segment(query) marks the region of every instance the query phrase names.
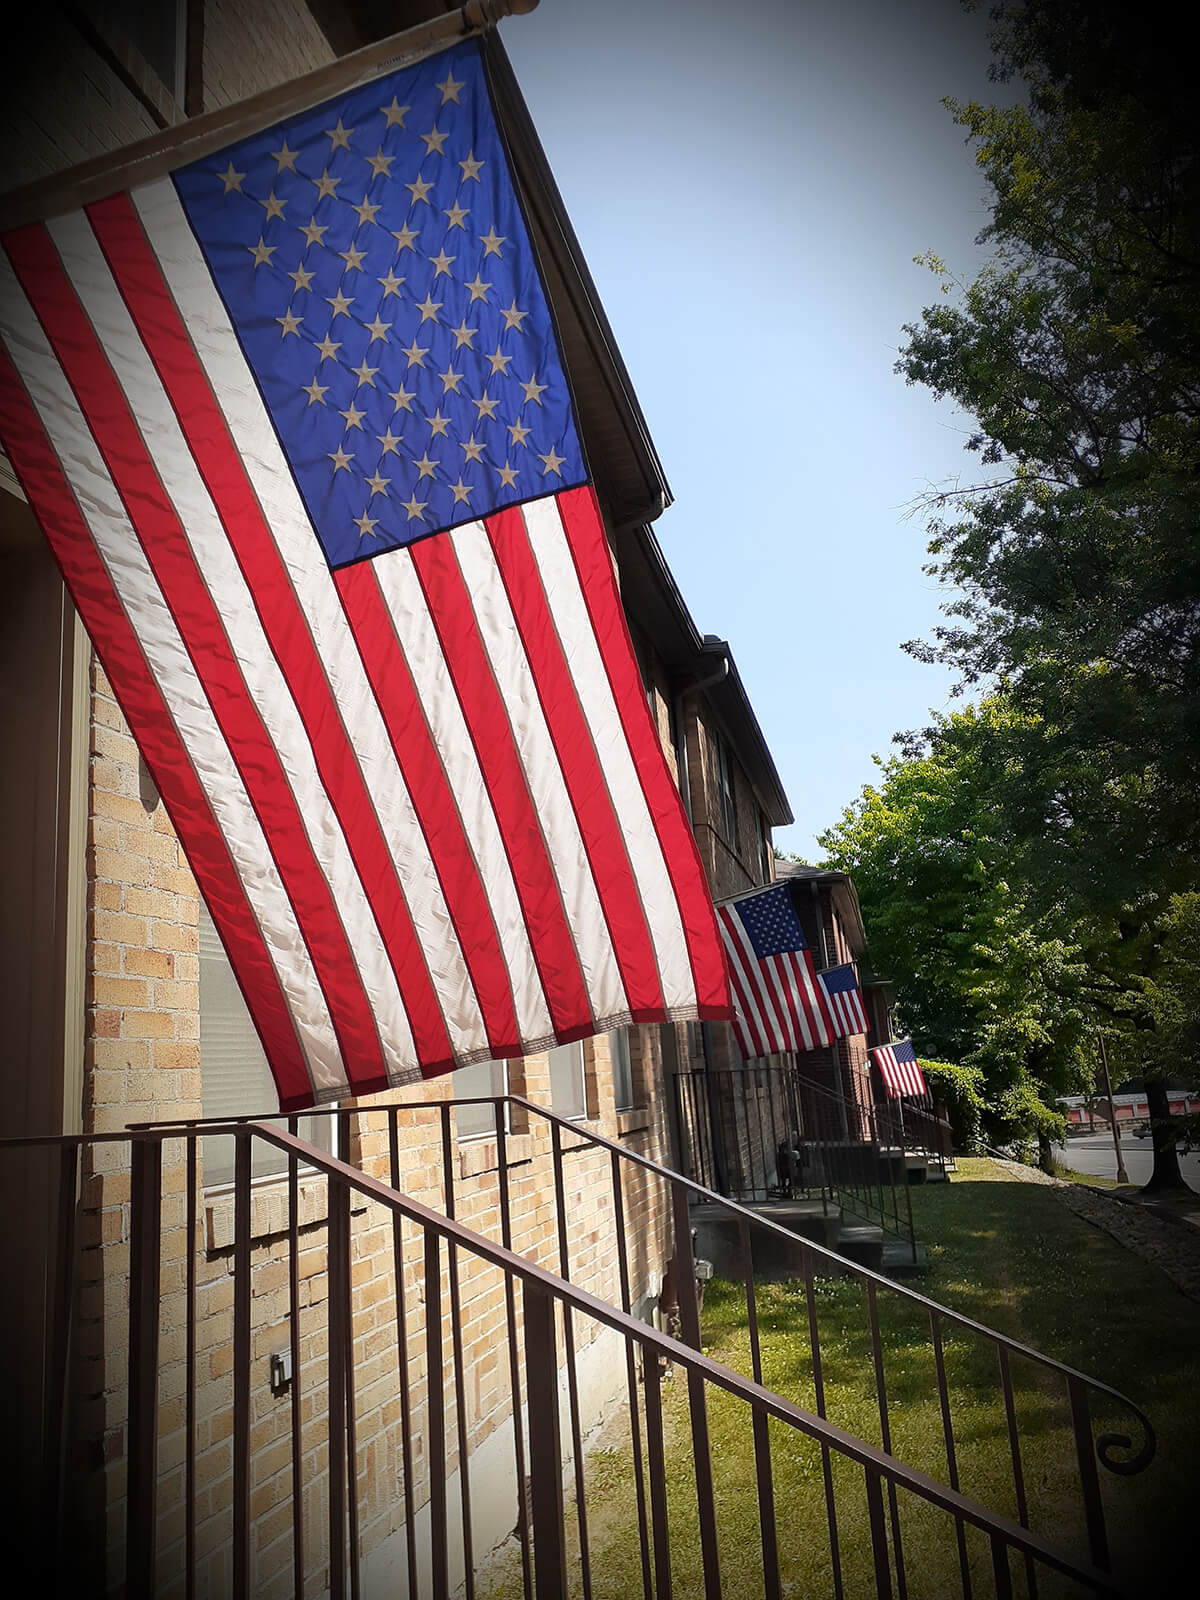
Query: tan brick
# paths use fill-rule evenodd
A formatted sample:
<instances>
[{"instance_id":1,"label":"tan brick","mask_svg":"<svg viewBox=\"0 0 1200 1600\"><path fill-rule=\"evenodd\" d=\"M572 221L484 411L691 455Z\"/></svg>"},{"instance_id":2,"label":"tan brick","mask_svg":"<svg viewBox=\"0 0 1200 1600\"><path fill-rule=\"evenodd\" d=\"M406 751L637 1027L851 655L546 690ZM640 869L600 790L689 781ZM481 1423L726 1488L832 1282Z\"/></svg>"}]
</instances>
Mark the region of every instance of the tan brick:
<instances>
[{"instance_id":1,"label":"tan brick","mask_svg":"<svg viewBox=\"0 0 1200 1600\"><path fill-rule=\"evenodd\" d=\"M200 1048L198 1043L172 1040L157 1040L152 1048L155 1066L162 1070L187 1070L200 1071Z\"/></svg>"},{"instance_id":2,"label":"tan brick","mask_svg":"<svg viewBox=\"0 0 1200 1600\"><path fill-rule=\"evenodd\" d=\"M174 1017L170 1012L143 1010L124 1012L122 1030L127 1036L135 1038L168 1038L174 1035L175 1028Z\"/></svg>"},{"instance_id":3,"label":"tan brick","mask_svg":"<svg viewBox=\"0 0 1200 1600\"><path fill-rule=\"evenodd\" d=\"M148 1005L150 997L149 984L143 979L102 976L93 976L89 985L91 1002L101 1006L144 1007Z\"/></svg>"},{"instance_id":4,"label":"tan brick","mask_svg":"<svg viewBox=\"0 0 1200 1600\"><path fill-rule=\"evenodd\" d=\"M103 726L93 722L91 730L91 749L94 755L104 757L116 763L135 765L138 758L137 746L129 733Z\"/></svg>"},{"instance_id":5,"label":"tan brick","mask_svg":"<svg viewBox=\"0 0 1200 1600\"><path fill-rule=\"evenodd\" d=\"M88 822L87 843L92 854L89 859L90 870L95 873L95 861L94 852L98 850L114 850L119 848L120 840L120 828L116 822L93 816Z\"/></svg>"},{"instance_id":6,"label":"tan brick","mask_svg":"<svg viewBox=\"0 0 1200 1600\"><path fill-rule=\"evenodd\" d=\"M180 920L178 914L179 906L178 897L158 889L139 887L129 887L125 893L125 910L131 914L155 918L164 918L174 921Z\"/></svg>"},{"instance_id":7,"label":"tan brick","mask_svg":"<svg viewBox=\"0 0 1200 1600\"><path fill-rule=\"evenodd\" d=\"M154 864L151 870L151 882L154 887L175 894L195 898L198 892L194 876L186 865L176 866L161 864Z\"/></svg>"},{"instance_id":8,"label":"tan brick","mask_svg":"<svg viewBox=\"0 0 1200 1600\"><path fill-rule=\"evenodd\" d=\"M90 1022L91 1031L99 1038L116 1039L122 1035L122 1021L121 1012L114 1010L97 1010L92 1013Z\"/></svg>"},{"instance_id":9,"label":"tan brick","mask_svg":"<svg viewBox=\"0 0 1200 1600\"><path fill-rule=\"evenodd\" d=\"M145 918L105 911L94 911L91 916L91 933L94 938L122 944L143 946L147 944L150 931L149 925Z\"/></svg>"},{"instance_id":10,"label":"tan brick","mask_svg":"<svg viewBox=\"0 0 1200 1600\"><path fill-rule=\"evenodd\" d=\"M103 757L96 757L91 760L89 773L93 790L133 795L136 788L136 775L126 766Z\"/></svg>"},{"instance_id":11,"label":"tan brick","mask_svg":"<svg viewBox=\"0 0 1200 1600\"><path fill-rule=\"evenodd\" d=\"M135 974L158 979L170 979L176 976L176 963L178 958L172 952L155 950L131 949L127 948L123 955L123 970L128 974Z\"/></svg>"},{"instance_id":12,"label":"tan brick","mask_svg":"<svg viewBox=\"0 0 1200 1600\"><path fill-rule=\"evenodd\" d=\"M106 1067L115 1070L123 1070L133 1066L148 1066L151 1061L151 1047L148 1042L141 1040L94 1038L88 1042L88 1063L96 1068Z\"/></svg>"},{"instance_id":13,"label":"tan brick","mask_svg":"<svg viewBox=\"0 0 1200 1600\"><path fill-rule=\"evenodd\" d=\"M95 972L118 974L121 970L123 947L107 943L93 943L91 950L91 964Z\"/></svg>"},{"instance_id":14,"label":"tan brick","mask_svg":"<svg viewBox=\"0 0 1200 1600\"><path fill-rule=\"evenodd\" d=\"M149 942L154 949L195 953L198 949L198 936L196 926L181 926L176 923L164 921L155 921L152 926ZM131 938L129 942L147 943L146 938L136 939ZM103 935L111 938L115 935Z\"/></svg>"},{"instance_id":15,"label":"tan brick","mask_svg":"<svg viewBox=\"0 0 1200 1600\"><path fill-rule=\"evenodd\" d=\"M177 1010L197 1011L199 1007L199 988L196 982L188 983L170 980L158 980L153 985L153 1000L155 1005L164 1009Z\"/></svg>"}]
</instances>

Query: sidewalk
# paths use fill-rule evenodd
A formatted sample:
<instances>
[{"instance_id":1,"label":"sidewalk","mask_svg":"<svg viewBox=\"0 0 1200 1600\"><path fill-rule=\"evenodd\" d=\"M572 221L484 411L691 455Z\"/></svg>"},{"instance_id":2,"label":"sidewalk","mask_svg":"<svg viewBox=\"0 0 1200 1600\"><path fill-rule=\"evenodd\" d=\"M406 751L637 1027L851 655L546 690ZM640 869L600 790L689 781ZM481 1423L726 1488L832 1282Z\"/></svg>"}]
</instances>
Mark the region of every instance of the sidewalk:
<instances>
[{"instance_id":1,"label":"sidewalk","mask_svg":"<svg viewBox=\"0 0 1200 1600\"><path fill-rule=\"evenodd\" d=\"M1162 1270L1186 1296L1200 1303L1200 1196L1144 1199L1138 1187L1131 1185L1114 1190L1094 1187L1049 1176L1034 1167L995 1157L988 1157L1020 1180L1053 1186L1061 1200L1082 1219L1110 1234L1116 1241Z\"/></svg>"}]
</instances>

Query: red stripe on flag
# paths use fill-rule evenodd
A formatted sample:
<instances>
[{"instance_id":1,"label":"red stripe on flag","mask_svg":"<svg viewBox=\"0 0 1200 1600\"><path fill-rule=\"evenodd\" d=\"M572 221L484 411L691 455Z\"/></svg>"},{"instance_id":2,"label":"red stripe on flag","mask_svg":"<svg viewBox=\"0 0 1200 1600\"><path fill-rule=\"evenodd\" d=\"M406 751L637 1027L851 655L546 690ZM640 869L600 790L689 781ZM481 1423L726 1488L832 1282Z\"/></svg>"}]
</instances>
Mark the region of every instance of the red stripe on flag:
<instances>
[{"instance_id":1,"label":"red stripe on flag","mask_svg":"<svg viewBox=\"0 0 1200 1600\"><path fill-rule=\"evenodd\" d=\"M809 983L809 990L812 997L815 1010L825 1031L825 1044L832 1044L836 1036L832 1012L827 994L818 981L812 952L806 951L804 955L806 960Z\"/></svg>"},{"instance_id":2,"label":"red stripe on flag","mask_svg":"<svg viewBox=\"0 0 1200 1600\"><path fill-rule=\"evenodd\" d=\"M495 681L451 540L441 536L416 542L409 550L458 698L503 839L553 1026L562 1041L594 1032L590 1002L557 883L500 692Z\"/></svg>"},{"instance_id":3,"label":"red stripe on flag","mask_svg":"<svg viewBox=\"0 0 1200 1600\"><path fill-rule=\"evenodd\" d=\"M834 1034L833 1026L827 1003L816 979L814 962L811 952L806 949L793 953L798 970L797 983L814 1048L828 1046L833 1042Z\"/></svg>"},{"instance_id":4,"label":"red stripe on flag","mask_svg":"<svg viewBox=\"0 0 1200 1600\"><path fill-rule=\"evenodd\" d=\"M538 696L580 830L634 1022L661 1020L665 1004L658 973L656 953L641 905L640 894L606 782L553 619L522 513L513 508L486 520L485 526L537 689Z\"/></svg>"},{"instance_id":5,"label":"red stripe on flag","mask_svg":"<svg viewBox=\"0 0 1200 1600\"><path fill-rule=\"evenodd\" d=\"M701 1017L721 1020L731 1016L729 988L710 896L679 792L671 780L641 682L594 491L588 486L562 492L556 499L597 639L622 638L627 648L603 652L610 684L676 894L690 958Z\"/></svg>"},{"instance_id":6,"label":"red stripe on flag","mask_svg":"<svg viewBox=\"0 0 1200 1600\"><path fill-rule=\"evenodd\" d=\"M402 998L422 1067L427 1074L452 1066L452 1046L389 849L304 614L215 397L129 198L121 195L87 208L89 218L121 293L169 397L192 454L247 581L261 623L309 737L321 781L333 805L381 935ZM381 1063L365 1077L346 1059L352 1087L360 1093L387 1086Z\"/></svg>"},{"instance_id":7,"label":"red stripe on flag","mask_svg":"<svg viewBox=\"0 0 1200 1600\"><path fill-rule=\"evenodd\" d=\"M379 588L372 561L337 570L333 577L432 857L481 1010L490 1048L496 1058L521 1054L521 1039L509 978L491 908L459 815L457 803L431 736L405 654L397 639L394 622Z\"/></svg>"},{"instance_id":8,"label":"red stripe on flag","mask_svg":"<svg viewBox=\"0 0 1200 1600\"><path fill-rule=\"evenodd\" d=\"M803 979L796 952L784 952L767 958L762 961L764 987L771 996L779 1022L779 1031L773 1048L800 1051L811 1047L812 1029L806 1030L807 1009L803 1002ZM776 982L770 983L767 974L775 974Z\"/></svg>"},{"instance_id":9,"label":"red stripe on flag","mask_svg":"<svg viewBox=\"0 0 1200 1600\"><path fill-rule=\"evenodd\" d=\"M189 860L203 878L210 910L219 918L234 975L250 1006L252 1017L274 1071L282 1111L312 1104L312 1088L304 1056L276 973L229 852L168 711L36 411L4 349L0 345L0 437L11 460L20 463L18 475L169 814L189 844Z\"/></svg>"},{"instance_id":10,"label":"red stripe on flag","mask_svg":"<svg viewBox=\"0 0 1200 1600\"><path fill-rule=\"evenodd\" d=\"M386 1081L383 1057L370 1007L337 909L315 859L274 744L244 684L221 621L113 371L65 273L49 235L39 225L7 236L8 255L74 392L186 648L204 683L209 702L263 827L325 995L345 1064L363 1063L356 1078L382 1087Z\"/></svg>"}]
</instances>

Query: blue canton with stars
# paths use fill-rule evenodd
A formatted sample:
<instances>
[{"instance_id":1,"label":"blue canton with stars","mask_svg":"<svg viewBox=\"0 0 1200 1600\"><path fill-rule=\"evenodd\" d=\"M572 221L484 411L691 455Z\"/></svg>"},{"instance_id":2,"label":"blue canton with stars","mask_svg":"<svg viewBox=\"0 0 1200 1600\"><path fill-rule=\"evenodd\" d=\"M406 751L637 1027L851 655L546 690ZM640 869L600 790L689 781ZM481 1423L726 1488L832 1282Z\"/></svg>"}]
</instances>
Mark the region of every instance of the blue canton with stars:
<instances>
[{"instance_id":1,"label":"blue canton with stars","mask_svg":"<svg viewBox=\"0 0 1200 1600\"><path fill-rule=\"evenodd\" d=\"M749 936L755 955L760 961L766 957L806 949L806 943L799 919L793 905L789 886L785 882L737 903L734 908Z\"/></svg>"},{"instance_id":2,"label":"blue canton with stars","mask_svg":"<svg viewBox=\"0 0 1200 1600\"><path fill-rule=\"evenodd\" d=\"M240 340L330 566L337 568L526 500L585 482L586 475L552 323L494 117L477 44L469 42L347 94L179 171L174 183Z\"/></svg>"}]
</instances>

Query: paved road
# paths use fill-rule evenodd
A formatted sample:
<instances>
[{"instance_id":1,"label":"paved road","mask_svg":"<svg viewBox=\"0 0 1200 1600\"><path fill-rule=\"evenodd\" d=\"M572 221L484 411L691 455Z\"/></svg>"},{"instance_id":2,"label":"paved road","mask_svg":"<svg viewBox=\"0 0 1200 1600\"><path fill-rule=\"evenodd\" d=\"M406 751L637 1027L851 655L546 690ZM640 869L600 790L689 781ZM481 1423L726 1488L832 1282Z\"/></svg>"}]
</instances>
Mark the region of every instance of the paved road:
<instances>
[{"instance_id":1,"label":"paved road","mask_svg":"<svg viewBox=\"0 0 1200 1600\"><path fill-rule=\"evenodd\" d=\"M1116 1177L1116 1161L1111 1133L1069 1139L1065 1147L1056 1147L1055 1154L1064 1164L1079 1172L1112 1178ZM1123 1132L1121 1143L1126 1169L1131 1182L1140 1185L1148 1181L1152 1170L1152 1154L1149 1138L1138 1138ZM1181 1171L1190 1185L1200 1192L1200 1153L1194 1152L1180 1158Z\"/></svg>"}]
</instances>

